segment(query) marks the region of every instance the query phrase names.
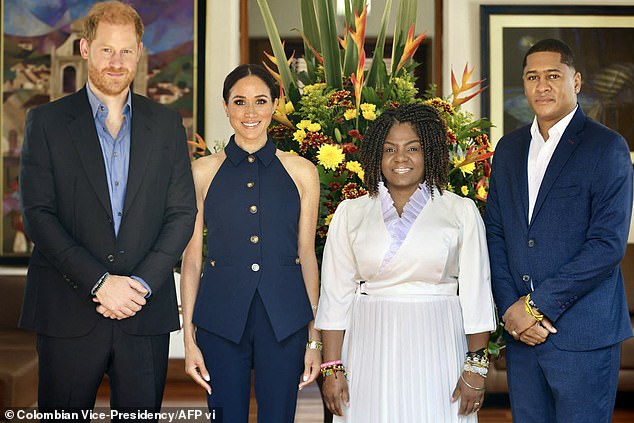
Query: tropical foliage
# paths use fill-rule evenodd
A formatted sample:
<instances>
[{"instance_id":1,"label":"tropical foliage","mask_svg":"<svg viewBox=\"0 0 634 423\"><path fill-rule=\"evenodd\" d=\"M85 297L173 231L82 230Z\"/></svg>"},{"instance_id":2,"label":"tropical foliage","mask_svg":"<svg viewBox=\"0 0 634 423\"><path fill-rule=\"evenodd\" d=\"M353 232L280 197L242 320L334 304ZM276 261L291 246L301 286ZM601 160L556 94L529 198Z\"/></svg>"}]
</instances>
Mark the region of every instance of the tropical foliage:
<instances>
[{"instance_id":1,"label":"tropical foliage","mask_svg":"<svg viewBox=\"0 0 634 423\"><path fill-rule=\"evenodd\" d=\"M415 36L416 0L396 0L396 16L389 65L384 61L388 21L393 5L392 0L386 2L371 63L366 63L365 40L367 9L366 0L345 0L345 16L341 37L337 29L335 12L332 0L301 0L302 29L298 31L303 40L306 70L298 71L291 67L295 53L288 57L266 0L257 0L263 16L273 54L266 54L271 64L264 64L279 82L281 89L279 103L270 132L281 149L295 152L314 162L319 170L322 189L318 227L317 250L320 255L327 233L328 225L337 206L342 200L364 195L363 170L358 161L358 150L368 125L383 111L396 105L414 102L425 102L437 108L445 119L451 131L448 140L452 167L448 189L458 194L472 198L482 208L486 200L488 186L489 166L486 160L492 154L487 135L482 130L490 126L486 120L474 120L472 115L460 109L460 105L482 92L482 88L467 96L467 91L477 88L482 81L468 82L473 71L466 66L459 85L452 72L452 94L446 99L420 94L415 86L412 71L417 65L412 59L425 34Z\"/></svg>"}]
</instances>

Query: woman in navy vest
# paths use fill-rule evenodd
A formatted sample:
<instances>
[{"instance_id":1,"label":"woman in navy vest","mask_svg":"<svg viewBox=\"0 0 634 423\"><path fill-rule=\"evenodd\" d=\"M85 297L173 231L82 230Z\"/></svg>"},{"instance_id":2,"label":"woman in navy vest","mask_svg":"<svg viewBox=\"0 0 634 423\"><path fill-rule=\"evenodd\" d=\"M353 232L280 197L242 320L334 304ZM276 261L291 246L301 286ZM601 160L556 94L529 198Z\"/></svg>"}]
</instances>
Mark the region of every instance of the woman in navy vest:
<instances>
[{"instance_id":1,"label":"woman in navy vest","mask_svg":"<svg viewBox=\"0 0 634 423\"><path fill-rule=\"evenodd\" d=\"M283 423L294 421L297 390L312 382L319 373L321 344L319 332L313 328L314 311L318 300L318 269L314 246L319 197L319 182L316 167L304 158L278 150L266 134L278 101L278 88L269 73L259 65L248 64L237 67L226 77L223 88L224 108L235 133L223 151L197 160L193 165L198 210L194 234L183 256L181 283L186 372L208 392L208 405L227 422L248 422L251 374L253 368L259 422ZM203 227L207 227L207 257L202 261Z\"/></svg>"}]
</instances>

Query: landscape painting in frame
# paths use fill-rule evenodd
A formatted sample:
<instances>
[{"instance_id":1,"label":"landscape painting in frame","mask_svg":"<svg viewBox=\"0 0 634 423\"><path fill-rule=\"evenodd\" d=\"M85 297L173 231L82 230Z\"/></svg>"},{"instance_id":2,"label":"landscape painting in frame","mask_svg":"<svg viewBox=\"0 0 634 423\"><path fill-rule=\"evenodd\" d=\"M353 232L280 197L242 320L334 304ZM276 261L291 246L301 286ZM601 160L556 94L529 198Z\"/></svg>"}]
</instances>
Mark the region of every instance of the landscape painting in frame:
<instances>
[{"instance_id":1,"label":"landscape painting in frame","mask_svg":"<svg viewBox=\"0 0 634 423\"><path fill-rule=\"evenodd\" d=\"M630 151L634 151L634 47L634 6L481 6L483 75L491 85L483 98L483 116L489 116L496 127L491 129L491 137L494 144L503 135L531 122L534 116L523 94L522 63L524 54L536 41L546 38L560 38L571 47L576 57L576 70L582 74L582 89L577 99L584 113L620 133L627 139Z\"/></svg>"},{"instance_id":2,"label":"landscape painting in frame","mask_svg":"<svg viewBox=\"0 0 634 423\"><path fill-rule=\"evenodd\" d=\"M18 180L26 114L30 109L80 90L86 82L87 67L79 52L81 29L80 20L96 1L92 0L2 0L2 42L1 46L2 68L1 143L0 182L2 186L2 223L0 227L0 262L9 263L22 261L31 254L32 243L25 234L19 203ZM196 0L127 0L138 12L146 26L143 38L144 50L133 85L133 90L177 111L182 115L188 139L192 139L196 132L197 100L197 7Z\"/></svg>"}]
</instances>

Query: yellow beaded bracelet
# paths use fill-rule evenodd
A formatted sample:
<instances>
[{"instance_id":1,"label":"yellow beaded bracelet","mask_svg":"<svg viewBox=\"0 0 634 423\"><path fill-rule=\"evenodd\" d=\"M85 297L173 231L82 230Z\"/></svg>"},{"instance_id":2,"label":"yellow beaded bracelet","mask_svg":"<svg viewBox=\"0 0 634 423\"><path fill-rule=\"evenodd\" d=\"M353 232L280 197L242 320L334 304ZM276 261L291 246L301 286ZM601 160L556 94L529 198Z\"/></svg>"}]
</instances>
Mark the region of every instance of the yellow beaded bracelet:
<instances>
[{"instance_id":1,"label":"yellow beaded bracelet","mask_svg":"<svg viewBox=\"0 0 634 423\"><path fill-rule=\"evenodd\" d=\"M536 312L534 310L530 303L530 294L528 294L525 298L525 311L532 317L537 321L540 322L544 319L544 315L542 313Z\"/></svg>"}]
</instances>

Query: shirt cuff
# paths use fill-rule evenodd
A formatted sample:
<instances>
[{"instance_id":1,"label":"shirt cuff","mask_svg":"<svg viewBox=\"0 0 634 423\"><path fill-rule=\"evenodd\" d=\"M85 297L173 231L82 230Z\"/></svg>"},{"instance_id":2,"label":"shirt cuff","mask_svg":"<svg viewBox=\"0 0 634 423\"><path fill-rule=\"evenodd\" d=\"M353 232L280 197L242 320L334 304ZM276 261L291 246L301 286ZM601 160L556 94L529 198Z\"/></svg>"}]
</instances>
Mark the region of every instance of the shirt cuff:
<instances>
[{"instance_id":1,"label":"shirt cuff","mask_svg":"<svg viewBox=\"0 0 634 423\"><path fill-rule=\"evenodd\" d=\"M149 285L140 277L132 275L131 278L139 282L140 283L147 289L148 293L145 297L145 298L149 298L152 294L152 291Z\"/></svg>"}]
</instances>

